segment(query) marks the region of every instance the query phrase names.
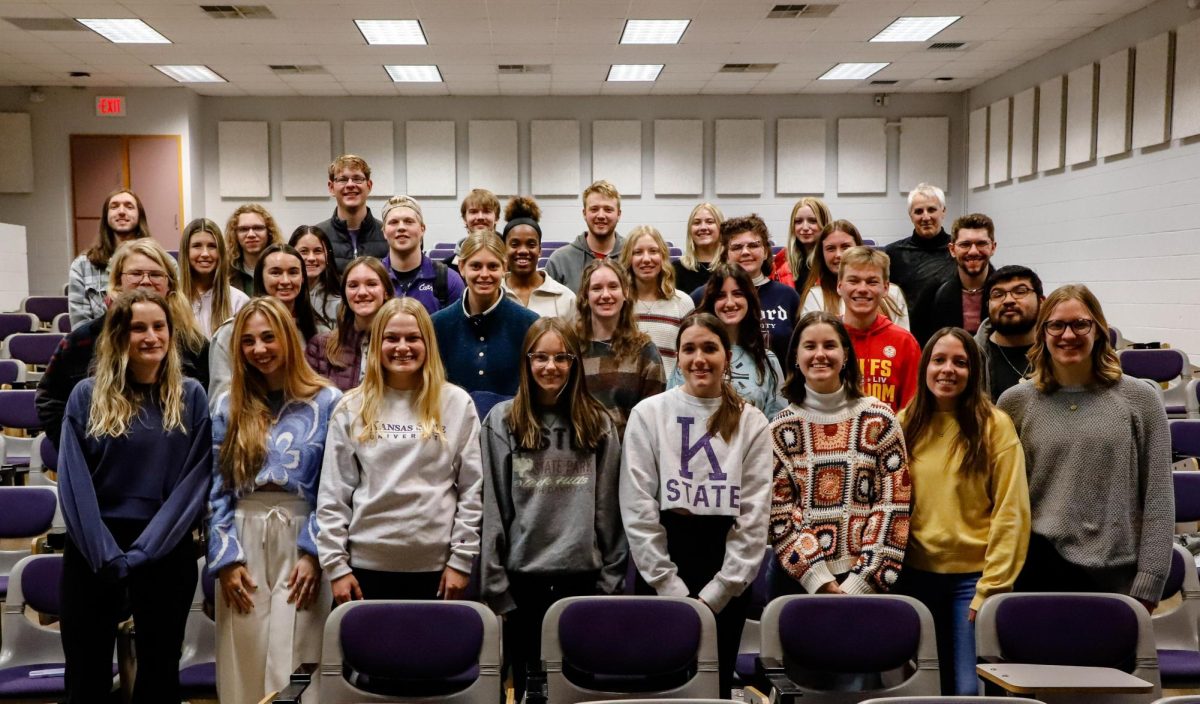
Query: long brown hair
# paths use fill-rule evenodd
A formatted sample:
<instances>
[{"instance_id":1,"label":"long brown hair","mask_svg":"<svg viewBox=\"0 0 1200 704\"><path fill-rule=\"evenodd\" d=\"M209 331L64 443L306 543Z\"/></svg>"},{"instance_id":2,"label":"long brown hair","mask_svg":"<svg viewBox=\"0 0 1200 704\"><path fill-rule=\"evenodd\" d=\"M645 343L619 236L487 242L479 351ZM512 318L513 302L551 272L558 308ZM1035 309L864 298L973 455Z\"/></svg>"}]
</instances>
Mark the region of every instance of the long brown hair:
<instances>
[{"instance_id":1,"label":"long brown hair","mask_svg":"<svg viewBox=\"0 0 1200 704\"><path fill-rule=\"evenodd\" d=\"M952 337L960 342L965 350L968 362L966 387L957 399L954 413L960 429L955 445L962 449L962 462L958 470L966 475L977 475L987 471L989 464L989 439L995 407L983 385L982 356L978 346L970 334L958 327L943 327L932 335L923 350L918 370L919 390L905 410L902 422L906 445L911 453L916 453L920 443L932 433L931 423L937 408L936 400L926 381L926 374L935 345L944 337Z\"/></svg>"},{"instance_id":2,"label":"long brown hair","mask_svg":"<svg viewBox=\"0 0 1200 704\"><path fill-rule=\"evenodd\" d=\"M1117 383L1122 375L1119 359L1111 343L1107 321L1098 300L1088 287L1082 284L1067 284L1050 293L1041 305L1035 327L1037 334L1033 345L1027 354L1031 367L1030 377L1038 390L1044 393L1052 393L1062 386L1054 376L1051 358L1046 342L1047 333L1045 326L1055 307L1069 300L1078 300L1086 307L1094 322L1092 334L1094 338L1091 353L1093 382L1109 388Z\"/></svg>"},{"instance_id":3,"label":"long brown hair","mask_svg":"<svg viewBox=\"0 0 1200 704\"><path fill-rule=\"evenodd\" d=\"M577 318L575 323L582 347L589 348L593 340L592 318L588 295L590 281L595 272L602 268L612 271L618 280L625 298L614 334L610 344L613 355L618 362L636 358L642 348L651 342L650 337L639 329L634 312L634 307L632 286L627 274L615 260L609 258L593 260L583 271L581 284L576 302Z\"/></svg>"},{"instance_id":4,"label":"long brown hair","mask_svg":"<svg viewBox=\"0 0 1200 704\"><path fill-rule=\"evenodd\" d=\"M767 350L761 325L762 313L758 292L749 275L740 267L723 261L714 267L709 278L704 287L702 300L696 310L716 315L715 311L717 300L726 281L730 279L734 280L743 294L747 307L746 313L738 328L738 338L737 345L746 350L754 361L758 374L758 385L764 383L767 373L773 373L768 363Z\"/></svg>"},{"instance_id":5,"label":"long brown hair","mask_svg":"<svg viewBox=\"0 0 1200 704\"><path fill-rule=\"evenodd\" d=\"M570 418L574 443L577 448L589 451L595 450L603 433L614 426L608 421L608 412L588 391L582 361L582 349L577 335L568 323L557 317L543 317L534 322L527 332L523 342L519 386L506 420L520 448L531 451L540 448L542 425L538 411L540 407L536 400L537 386L533 378L528 355L541 337L547 334L557 334L567 353L574 357L564 389L555 405Z\"/></svg>"},{"instance_id":6,"label":"long brown hair","mask_svg":"<svg viewBox=\"0 0 1200 704\"><path fill-rule=\"evenodd\" d=\"M202 330L209 337L219 325L231 316L231 308L227 250L220 227L213 221L206 218L198 218L188 223L183 232L180 245L180 257L183 261L179 267L180 279L180 289L190 301L196 301L200 296L190 260L190 247L192 239L199 234L206 233L213 237L217 252L217 262L212 277L212 301L210 321L211 329Z\"/></svg>"},{"instance_id":7,"label":"long brown hair","mask_svg":"<svg viewBox=\"0 0 1200 704\"><path fill-rule=\"evenodd\" d=\"M261 295L266 295L264 272L267 260L270 255L277 253L283 253L293 257L298 261L301 274L300 290L293 304L293 311L292 316L296 325L303 337L305 343L317 334L317 317L312 304L304 260L294 248L282 242L278 242L265 247L256 264L254 272L254 289Z\"/></svg>"},{"instance_id":8,"label":"long brown hair","mask_svg":"<svg viewBox=\"0 0 1200 704\"><path fill-rule=\"evenodd\" d=\"M731 341L724 326L716 316L702 311L692 311L681 321L676 340L676 350L678 355L684 331L692 327L702 327L717 336L725 353L725 369L721 376L720 406L709 418L706 430L710 436L720 436L725 442L729 441L738 428L745 403L730 381L730 368L732 352Z\"/></svg>"},{"instance_id":9,"label":"long brown hair","mask_svg":"<svg viewBox=\"0 0 1200 704\"><path fill-rule=\"evenodd\" d=\"M850 236L857 247L864 247L864 241L857 227L851 221L841 219L826 224L814 243L809 275L804 284L800 299L806 300L810 290L817 288L821 291L823 310L838 316L841 311L841 298L837 288L839 272L829 269L824 257L823 248L825 242L834 232L842 232ZM899 317L900 307L886 291L880 305L881 312L892 321Z\"/></svg>"},{"instance_id":10,"label":"long brown hair","mask_svg":"<svg viewBox=\"0 0 1200 704\"><path fill-rule=\"evenodd\" d=\"M266 379L247 359L241 341L251 316L263 316L281 344L285 378L283 393L285 402L310 399L330 383L310 368L305 359L300 335L286 307L273 297L262 296L251 300L235 315L231 338L232 373L229 393L227 433L219 451L220 473L229 487L250 488L267 457L267 438L273 419L268 400L269 391Z\"/></svg>"},{"instance_id":11,"label":"long brown hair","mask_svg":"<svg viewBox=\"0 0 1200 704\"><path fill-rule=\"evenodd\" d=\"M344 271L341 284L342 303L340 307L336 330L328 336L324 352L326 358L334 368L343 369L349 364L343 358L349 351L349 356L353 358L353 338L355 334L355 314L350 306L346 287L350 272L358 266L365 266L373 271L381 280L385 294L384 305L395 296L394 286L381 260L371 256L360 256L348 263Z\"/></svg>"},{"instance_id":12,"label":"long brown hair","mask_svg":"<svg viewBox=\"0 0 1200 704\"><path fill-rule=\"evenodd\" d=\"M805 377L797 365L798 349L804 330L813 325L823 324L831 326L838 337L844 356L844 361L840 376L847 399L856 399L863 396L861 388L861 374L853 345L847 330L839 317L824 311L814 311L803 315L797 323L790 339L787 351L785 370L786 378L781 392L792 404L801 405L806 397Z\"/></svg>"},{"instance_id":13,"label":"long brown hair","mask_svg":"<svg viewBox=\"0 0 1200 704\"><path fill-rule=\"evenodd\" d=\"M111 200L117 195L126 194L132 196L136 204L139 220L136 232L133 235L133 239L137 239L150 237L148 220L144 206L138 195L128 188L121 188L113 191L108 194L102 206L99 223L98 240L85 253L86 258L96 267L102 269L107 267L119 244L119 238L108 222L108 211Z\"/></svg>"}]
</instances>

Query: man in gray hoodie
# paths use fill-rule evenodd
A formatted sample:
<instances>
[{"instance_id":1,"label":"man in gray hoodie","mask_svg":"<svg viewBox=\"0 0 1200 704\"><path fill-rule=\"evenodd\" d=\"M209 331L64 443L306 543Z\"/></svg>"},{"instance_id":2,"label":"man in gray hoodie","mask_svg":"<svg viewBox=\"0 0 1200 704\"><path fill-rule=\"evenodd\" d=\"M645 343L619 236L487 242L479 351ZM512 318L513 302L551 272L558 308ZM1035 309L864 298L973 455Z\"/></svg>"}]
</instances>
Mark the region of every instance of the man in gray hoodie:
<instances>
[{"instance_id":1,"label":"man in gray hoodie","mask_svg":"<svg viewBox=\"0 0 1200 704\"><path fill-rule=\"evenodd\" d=\"M545 273L555 280L581 295L580 287L583 269L595 259L619 257L623 241L616 231L621 216L620 195L615 186L606 180L597 180L583 191L583 215L588 230L570 244L555 251L547 262Z\"/></svg>"}]
</instances>

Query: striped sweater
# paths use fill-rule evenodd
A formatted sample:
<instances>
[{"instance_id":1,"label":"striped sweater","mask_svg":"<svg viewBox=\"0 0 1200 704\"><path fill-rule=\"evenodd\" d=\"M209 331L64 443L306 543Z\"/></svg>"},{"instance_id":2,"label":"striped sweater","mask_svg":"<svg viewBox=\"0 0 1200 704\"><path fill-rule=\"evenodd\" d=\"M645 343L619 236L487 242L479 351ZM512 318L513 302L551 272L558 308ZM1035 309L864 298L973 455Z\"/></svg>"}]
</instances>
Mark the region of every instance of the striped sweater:
<instances>
[{"instance_id":1,"label":"striped sweater","mask_svg":"<svg viewBox=\"0 0 1200 704\"><path fill-rule=\"evenodd\" d=\"M677 290L672 298L649 301L639 300L634 303L639 329L651 337L661 356L666 376L670 377L676 366L676 341L681 320L695 308L692 298L682 291Z\"/></svg>"}]
</instances>

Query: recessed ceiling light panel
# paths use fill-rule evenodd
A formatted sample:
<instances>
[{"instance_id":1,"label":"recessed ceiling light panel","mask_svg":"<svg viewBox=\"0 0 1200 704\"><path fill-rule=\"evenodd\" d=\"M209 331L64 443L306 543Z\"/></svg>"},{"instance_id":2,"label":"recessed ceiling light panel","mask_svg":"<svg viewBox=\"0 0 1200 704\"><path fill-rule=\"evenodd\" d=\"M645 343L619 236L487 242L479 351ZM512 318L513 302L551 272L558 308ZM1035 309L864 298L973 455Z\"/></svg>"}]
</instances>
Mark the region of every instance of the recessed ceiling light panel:
<instances>
[{"instance_id":1,"label":"recessed ceiling light panel","mask_svg":"<svg viewBox=\"0 0 1200 704\"><path fill-rule=\"evenodd\" d=\"M654 65L628 64L615 64L610 66L610 70L606 80L610 82L652 82L656 80L664 66L660 64Z\"/></svg>"},{"instance_id":2,"label":"recessed ceiling light panel","mask_svg":"<svg viewBox=\"0 0 1200 704\"><path fill-rule=\"evenodd\" d=\"M154 68L180 83L224 83L225 79L204 65L154 65Z\"/></svg>"},{"instance_id":3,"label":"recessed ceiling light panel","mask_svg":"<svg viewBox=\"0 0 1200 704\"><path fill-rule=\"evenodd\" d=\"M839 63L821 76L818 80L860 80L868 78L889 65L889 63Z\"/></svg>"},{"instance_id":4,"label":"recessed ceiling light panel","mask_svg":"<svg viewBox=\"0 0 1200 704\"><path fill-rule=\"evenodd\" d=\"M931 17L900 17L872 38L870 42L922 42L928 40L962 18L958 16L933 16Z\"/></svg>"},{"instance_id":5,"label":"recessed ceiling light panel","mask_svg":"<svg viewBox=\"0 0 1200 704\"><path fill-rule=\"evenodd\" d=\"M368 44L373 45L427 45L428 43L419 20L355 20L356 25Z\"/></svg>"},{"instance_id":6,"label":"recessed ceiling light panel","mask_svg":"<svg viewBox=\"0 0 1200 704\"><path fill-rule=\"evenodd\" d=\"M435 65L384 65L385 69L394 82L426 82L439 83L443 81L439 68Z\"/></svg>"},{"instance_id":7,"label":"recessed ceiling light panel","mask_svg":"<svg viewBox=\"0 0 1200 704\"><path fill-rule=\"evenodd\" d=\"M620 40L619 44L678 44L690 23L689 19L673 20L661 20L631 19L626 21L625 27Z\"/></svg>"},{"instance_id":8,"label":"recessed ceiling light panel","mask_svg":"<svg viewBox=\"0 0 1200 704\"><path fill-rule=\"evenodd\" d=\"M170 40L139 19L77 19L77 21L92 30L114 43L149 44L171 44Z\"/></svg>"}]
</instances>

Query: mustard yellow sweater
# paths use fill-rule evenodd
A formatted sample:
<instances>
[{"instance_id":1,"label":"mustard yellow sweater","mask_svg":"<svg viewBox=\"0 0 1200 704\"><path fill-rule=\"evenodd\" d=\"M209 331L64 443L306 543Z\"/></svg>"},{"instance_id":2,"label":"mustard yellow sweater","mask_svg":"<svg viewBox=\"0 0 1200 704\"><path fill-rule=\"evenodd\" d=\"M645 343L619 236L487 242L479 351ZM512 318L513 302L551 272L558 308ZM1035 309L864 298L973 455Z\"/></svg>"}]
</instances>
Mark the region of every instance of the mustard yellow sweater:
<instances>
[{"instance_id":1,"label":"mustard yellow sweater","mask_svg":"<svg viewBox=\"0 0 1200 704\"><path fill-rule=\"evenodd\" d=\"M962 451L958 444L960 427L952 412L935 412L930 429L916 446L911 448L909 466L913 487L913 509L905 565L925 571L945 574L982 572L971 607L977 610L987 596L1010 591L1026 557L1030 532L1030 505L1023 450L1012 422L1006 414L996 409L986 439L989 444L989 466L987 472L967 476L961 471Z\"/></svg>"}]
</instances>

